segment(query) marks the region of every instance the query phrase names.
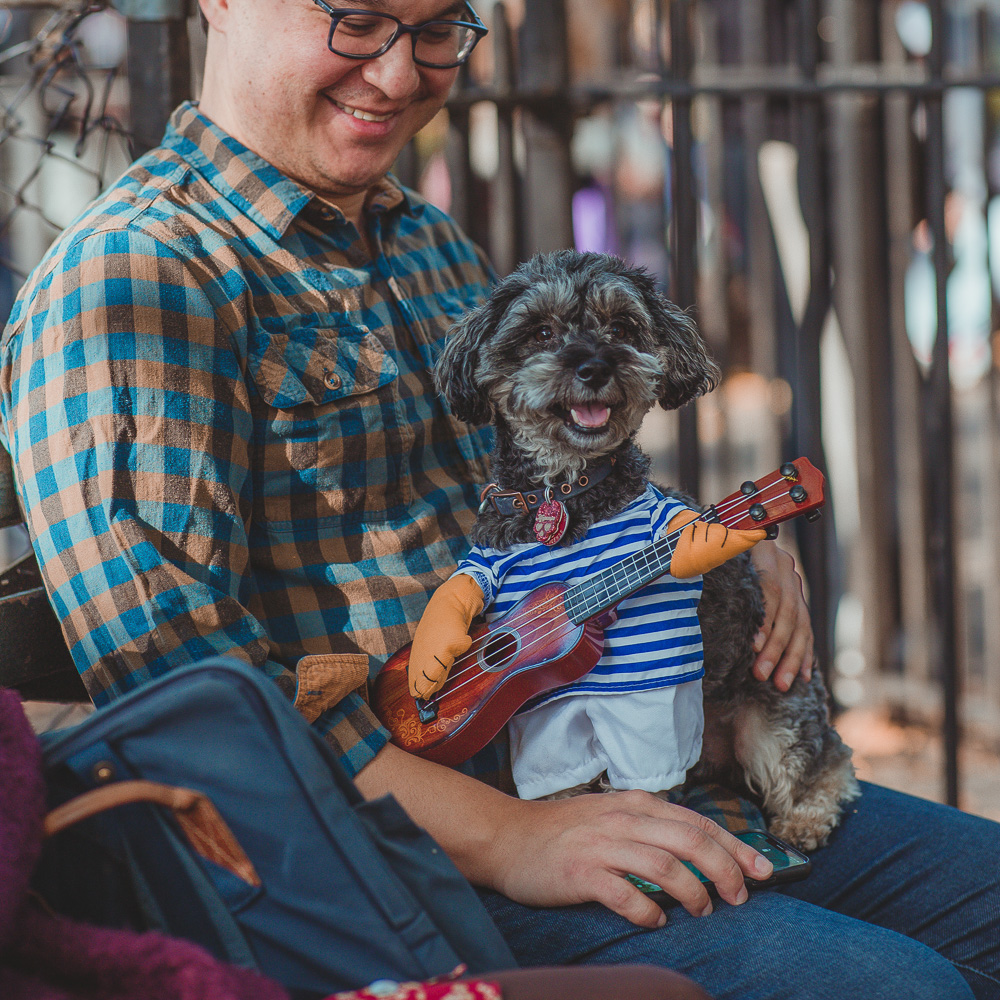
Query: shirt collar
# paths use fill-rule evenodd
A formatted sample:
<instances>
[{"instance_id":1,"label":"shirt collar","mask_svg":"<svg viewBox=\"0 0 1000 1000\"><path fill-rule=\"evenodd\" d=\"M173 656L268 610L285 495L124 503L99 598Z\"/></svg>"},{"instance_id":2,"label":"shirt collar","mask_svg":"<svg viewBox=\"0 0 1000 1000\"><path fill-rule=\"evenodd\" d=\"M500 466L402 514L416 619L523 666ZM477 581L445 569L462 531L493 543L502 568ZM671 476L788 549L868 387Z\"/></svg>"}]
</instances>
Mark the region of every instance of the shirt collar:
<instances>
[{"instance_id":1,"label":"shirt collar","mask_svg":"<svg viewBox=\"0 0 1000 1000\"><path fill-rule=\"evenodd\" d=\"M277 240L282 237L295 217L315 200L328 204L314 192L282 174L279 170L231 136L201 113L193 102L184 102L171 115L162 145L174 151L199 172L218 193ZM388 212L398 208L412 216L416 205L392 175L386 175L374 187L366 202L367 211ZM336 209L336 214L342 221L343 217Z\"/></svg>"},{"instance_id":2,"label":"shirt collar","mask_svg":"<svg viewBox=\"0 0 1000 1000\"><path fill-rule=\"evenodd\" d=\"M420 206L416 204L407 192L393 175L389 174L380 179L370 190L366 196L364 208L365 212L373 214L389 214L397 210L412 216L416 214ZM346 220L339 207L326 196L314 193L308 212L317 214L323 220L342 223Z\"/></svg>"}]
</instances>

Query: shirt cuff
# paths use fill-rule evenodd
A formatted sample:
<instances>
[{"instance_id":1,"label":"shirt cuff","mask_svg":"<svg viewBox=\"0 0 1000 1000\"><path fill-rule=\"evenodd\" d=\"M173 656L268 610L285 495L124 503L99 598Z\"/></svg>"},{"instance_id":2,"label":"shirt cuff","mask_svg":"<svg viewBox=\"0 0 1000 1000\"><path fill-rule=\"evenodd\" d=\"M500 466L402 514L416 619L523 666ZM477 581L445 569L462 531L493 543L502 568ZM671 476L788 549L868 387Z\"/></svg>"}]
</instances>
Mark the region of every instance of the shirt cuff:
<instances>
[{"instance_id":1,"label":"shirt cuff","mask_svg":"<svg viewBox=\"0 0 1000 1000\"><path fill-rule=\"evenodd\" d=\"M358 694L351 693L333 707L323 712L311 725L319 732L331 747L347 773L352 778L369 763L389 741L389 733L380 723L370 708Z\"/></svg>"}]
</instances>

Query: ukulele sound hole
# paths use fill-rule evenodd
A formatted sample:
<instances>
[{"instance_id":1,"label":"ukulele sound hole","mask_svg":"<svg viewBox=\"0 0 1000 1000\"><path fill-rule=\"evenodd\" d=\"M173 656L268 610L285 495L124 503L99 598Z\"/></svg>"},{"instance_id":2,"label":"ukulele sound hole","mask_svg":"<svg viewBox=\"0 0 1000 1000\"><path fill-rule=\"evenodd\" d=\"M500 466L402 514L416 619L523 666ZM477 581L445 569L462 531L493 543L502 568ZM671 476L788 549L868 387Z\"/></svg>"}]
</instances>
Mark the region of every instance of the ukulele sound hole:
<instances>
[{"instance_id":1,"label":"ukulele sound hole","mask_svg":"<svg viewBox=\"0 0 1000 1000\"><path fill-rule=\"evenodd\" d=\"M491 636L481 649L480 658L483 669L489 672L500 671L514 659L520 647L520 641L515 633L503 631Z\"/></svg>"}]
</instances>

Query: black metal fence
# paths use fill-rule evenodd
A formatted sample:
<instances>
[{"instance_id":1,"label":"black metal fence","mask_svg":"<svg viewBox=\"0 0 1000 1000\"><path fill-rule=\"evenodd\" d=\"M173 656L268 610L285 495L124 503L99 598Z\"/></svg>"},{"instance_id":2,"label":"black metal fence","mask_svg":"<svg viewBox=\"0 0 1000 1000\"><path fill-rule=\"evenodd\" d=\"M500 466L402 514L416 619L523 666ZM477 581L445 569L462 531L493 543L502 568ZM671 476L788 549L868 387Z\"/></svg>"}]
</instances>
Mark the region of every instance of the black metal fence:
<instances>
[{"instance_id":1,"label":"black metal fence","mask_svg":"<svg viewBox=\"0 0 1000 1000\"><path fill-rule=\"evenodd\" d=\"M532 252L586 240L582 197L597 187L619 227L603 245L648 257L631 228L661 235L664 283L675 301L692 309L727 368L734 397L761 375L750 456L808 454L833 479L835 504L824 530L797 524L793 538L808 580L821 659L843 701L856 700L860 672L868 693L909 709L929 707L946 735L945 798L959 801L960 708L997 737L996 497L998 488L995 371L992 350L996 302L991 215L997 184L995 104L999 20L993 5L826 0L710 0L584 5L553 1L519 6L513 31L501 4L495 6L492 73L480 66L452 102L451 176L461 179L451 209L505 267ZM722 389L722 405L707 400L679 413L662 466L676 483L706 498L705 481L746 471L732 439L740 413ZM610 120L617 137L637 115L652 123L661 113L660 129L646 128L645 142L665 144L660 202L640 185L642 221L628 203L637 189L618 159L596 183L574 143L595 120ZM477 142L471 116L484 101L495 109L498 167L487 183L486 213L469 156ZM581 28L615 39L601 64L576 58ZM728 438L705 426L721 411ZM523 154L508 136L514 122L520 126ZM959 566L959 531L968 565Z\"/></svg>"},{"instance_id":2,"label":"black metal fence","mask_svg":"<svg viewBox=\"0 0 1000 1000\"><path fill-rule=\"evenodd\" d=\"M532 0L491 3L476 6L491 27L444 112L408 149L397 165L400 176L446 206L488 251L501 274L535 251L575 245L619 253L651 268L674 300L692 310L727 373L717 393L673 415L653 415L642 435L661 476L709 500L794 455L805 454L830 476L833 503L821 525L796 525L785 533L807 577L820 658L841 704L876 699L937 718L946 737L945 798L959 802L958 752L964 723L1000 735L1000 605L995 584L1000 556L1000 462L993 338L997 313L996 197L1000 191L1000 139L995 88L1000 88L1000 16L992 3L897 0ZM181 0L131 0L124 23L131 59L101 90L89 65L61 119L45 106L34 114L44 155L59 155L61 136L87 122L79 95L127 86L121 100L136 153L156 141L170 107L197 89L199 27ZM31 203L32 184L0 182L0 239ZM72 59L38 75L53 46L47 41L21 67L38 87L68 86ZM5 109L0 158L31 129L11 111L12 84L0 73ZM33 21L18 13L21 37L0 42L0 71L13 69L10 46L37 38L40 4L32 4ZM88 7L63 6L76 33ZM24 6L24 0L0 0L0 13ZM102 111L101 129L115 132Z\"/></svg>"}]
</instances>

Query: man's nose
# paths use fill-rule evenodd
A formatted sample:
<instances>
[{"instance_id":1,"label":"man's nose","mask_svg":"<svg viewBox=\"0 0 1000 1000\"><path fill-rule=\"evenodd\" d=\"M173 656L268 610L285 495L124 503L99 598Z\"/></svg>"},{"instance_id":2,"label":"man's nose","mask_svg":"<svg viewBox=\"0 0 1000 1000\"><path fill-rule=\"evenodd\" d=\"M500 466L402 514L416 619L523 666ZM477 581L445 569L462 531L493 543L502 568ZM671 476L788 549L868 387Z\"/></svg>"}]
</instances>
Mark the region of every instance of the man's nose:
<instances>
[{"instance_id":1,"label":"man's nose","mask_svg":"<svg viewBox=\"0 0 1000 1000\"><path fill-rule=\"evenodd\" d=\"M387 52L376 58L368 60L363 64L362 74L365 81L376 87L387 97L393 100L401 100L410 96L420 87L420 75L419 68L413 61L412 41L407 35L397 39Z\"/></svg>"}]
</instances>

